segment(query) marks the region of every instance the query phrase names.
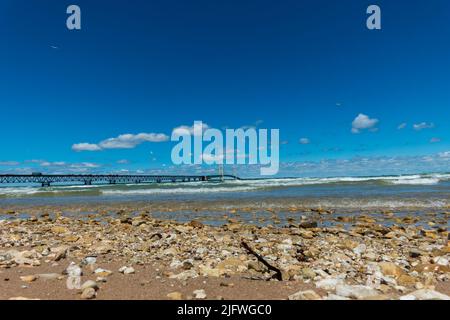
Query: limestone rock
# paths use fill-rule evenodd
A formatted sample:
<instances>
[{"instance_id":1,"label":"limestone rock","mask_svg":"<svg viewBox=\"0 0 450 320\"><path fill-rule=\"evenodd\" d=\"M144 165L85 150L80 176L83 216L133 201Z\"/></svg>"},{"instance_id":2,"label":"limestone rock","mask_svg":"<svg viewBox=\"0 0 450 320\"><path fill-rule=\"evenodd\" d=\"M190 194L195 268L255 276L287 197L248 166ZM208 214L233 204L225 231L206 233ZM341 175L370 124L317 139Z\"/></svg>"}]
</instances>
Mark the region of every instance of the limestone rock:
<instances>
[{"instance_id":1,"label":"limestone rock","mask_svg":"<svg viewBox=\"0 0 450 320\"><path fill-rule=\"evenodd\" d=\"M194 290L193 293L195 298L198 299L206 299L207 296L205 291L204 289L200 289L198 290Z\"/></svg>"},{"instance_id":2,"label":"limestone rock","mask_svg":"<svg viewBox=\"0 0 450 320\"><path fill-rule=\"evenodd\" d=\"M293 294L288 296L288 299L291 300L320 300L321 298L315 291L311 290L308 290L304 291L299 291Z\"/></svg>"},{"instance_id":3,"label":"limestone rock","mask_svg":"<svg viewBox=\"0 0 450 320\"><path fill-rule=\"evenodd\" d=\"M420 289L403 296L400 297L400 300L450 300L450 297L446 295L436 291L428 289Z\"/></svg>"},{"instance_id":4,"label":"limestone rock","mask_svg":"<svg viewBox=\"0 0 450 320\"><path fill-rule=\"evenodd\" d=\"M340 296L356 299L360 300L363 299L369 299L375 297L379 295L378 291L370 287L361 285L337 285L336 288L336 294Z\"/></svg>"}]
</instances>

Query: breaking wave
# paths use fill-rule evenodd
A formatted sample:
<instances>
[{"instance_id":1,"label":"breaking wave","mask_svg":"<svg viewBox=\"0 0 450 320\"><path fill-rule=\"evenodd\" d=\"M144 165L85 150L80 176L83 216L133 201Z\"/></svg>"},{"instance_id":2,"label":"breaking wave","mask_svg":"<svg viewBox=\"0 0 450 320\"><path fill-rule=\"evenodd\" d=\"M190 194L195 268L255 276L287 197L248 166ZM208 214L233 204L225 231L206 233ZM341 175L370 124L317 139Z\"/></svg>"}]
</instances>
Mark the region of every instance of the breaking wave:
<instances>
[{"instance_id":1,"label":"breaking wave","mask_svg":"<svg viewBox=\"0 0 450 320\"><path fill-rule=\"evenodd\" d=\"M395 193L395 188L413 188L416 186L425 186L432 187L441 183L450 181L450 174L418 174L415 175L360 177L302 178L280 178L239 180L219 182L188 182L180 183L109 185L97 185L87 186L83 185L75 186L54 186L47 188L41 188L29 186L23 187L0 187L0 198L41 197L61 197L74 195L77 196L97 196L101 195L109 197L116 196L138 196L170 194L194 194L229 193L231 192L240 193L265 190L277 192L276 190L281 188L304 187L303 190L309 186L318 186L322 185L330 189L340 190L339 186L354 186L356 191L361 186L369 185L381 188L386 187L393 188L391 192ZM350 197L352 192L350 187L349 192ZM444 189L448 190L447 185L446 183Z\"/></svg>"}]
</instances>

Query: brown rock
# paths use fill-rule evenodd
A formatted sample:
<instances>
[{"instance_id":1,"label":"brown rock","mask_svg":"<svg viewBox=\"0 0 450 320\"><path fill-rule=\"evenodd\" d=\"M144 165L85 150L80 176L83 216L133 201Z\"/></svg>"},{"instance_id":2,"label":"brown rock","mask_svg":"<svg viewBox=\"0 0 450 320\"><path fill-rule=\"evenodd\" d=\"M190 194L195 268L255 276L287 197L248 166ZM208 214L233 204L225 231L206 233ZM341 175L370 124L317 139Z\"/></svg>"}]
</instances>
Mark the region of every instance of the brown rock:
<instances>
[{"instance_id":1,"label":"brown rock","mask_svg":"<svg viewBox=\"0 0 450 320\"><path fill-rule=\"evenodd\" d=\"M37 276L35 275L28 275L26 276L21 276L20 278L22 281L30 283L36 280L37 278Z\"/></svg>"},{"instance_id":2,"label":"brown rock","mask_svg":"<svg viewBox=\"0 0 450 320\"><path fill-rule=\"evenodd\" d=\"M410 286L414 286L416 282L416 279L413 277L406 274L402 274L404 275L400 275L397 279L397 283L402 286L408 287Z\"/></svg>"},{"instance_id":3,"label":"brown rock","mask_svg":"<svg viewBox=\"0 0 450 320\"><path fill-rule=\"evenodd\" d=\"M404 273L403 269L398 266L394 263L390 262L383 262L379 263L380 268L383 274L387 276L392 276L397 278L398 277L404 274Z\"/></svg>"},{"instance_id":4,"label":"brown rock","mask_svg":"<svg viewBox=\"0 0 450 320\"><path fill-rule=\"evenodd\" d=\"M167 297L172 300L182 300L182 294L179 292L172 292L168 294L167 293Z\"/></svg>"},{"instance_id":5,"label":"brown rock","mask_svg":"<svg viewBox=\"0 0 450 320\"><path fill-rule=\"evenodd\" d=\"M63 234L68 232L68 229L64 227L60 226L55 226L51 228L51 231L54 233L59 234Z\"/></svg>"},{"instance_id":6,"label":"brown rock","mask_svg":"<svg viewBox=\"0 0 450 320\"><path fill-rule=\"evenodd\" d=\"M190 226L196 228L203 228L204 226L201 222L194 220L193 220L187 224Z\"/></svg>"}]
</instances>

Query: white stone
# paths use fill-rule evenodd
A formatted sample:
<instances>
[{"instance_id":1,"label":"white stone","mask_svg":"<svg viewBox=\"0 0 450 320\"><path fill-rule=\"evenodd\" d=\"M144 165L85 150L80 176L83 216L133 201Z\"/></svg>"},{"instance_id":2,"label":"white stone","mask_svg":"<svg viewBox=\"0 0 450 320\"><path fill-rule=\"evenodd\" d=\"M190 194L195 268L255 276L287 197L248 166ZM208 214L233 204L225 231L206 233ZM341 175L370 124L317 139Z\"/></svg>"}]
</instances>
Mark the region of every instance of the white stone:
<instances>
[{"instance_id":1,"label":"white stone","mask_svg":"<svg viewBox=\"0 0 450 320\"><path fill-rule=\"evenodd\" d=\"M304 291L299 291L295 293L288 296L288 299L291 300L320 300L321 298L315 291L311 290L308 290Z\"/></svg>"},{"instance_id":2,"label":"white stone","mask_svg":"<svg viewBox=\"0 0 450 320\"><path fill-rule=\"evenodd\" d=\"M95 281L91 280L88 280L82 284L81 289L82 290L84 290L88 288L92 288L96 290L98 290L98 285Z\"/></svg>"},{"instance_id":3,"label":"white stone","mask_svg":"<svg viewBox=\"0 0 450 320\"><path fill-rule=\"evenodd\" d=\"M185 281L190 278L194 278L198 277L198 273L193 270L189 270L182 272L178 274L172 275L168 278L180 280L182 281Z\"/></svg>"},{"instance_id":4,"label":"white stone","mask_svg":"<svg viewBox=\"0 0 450 320\"><path fill-rule=\"evenodd\" d=\"M87 265L91 265L95 264L97 260L96 257L88 256L87 258L86 256L83 260L83 263Z\"/></svg>"},{"instance_id":5,"label":"white stone","mask_svg":"<svg viewBox=\"0 0 450 320\"><path fill-rule=\"evenodd\" d=\"M329 293L326 299L327 300L350 300L349 298L341 296L334 294Z\"/></svg>"},{"instance_id":6,"label":"white stone","mask_svg":"<svg viewBox=\"0 0 450 320\"><path fill-rule=\"evenodd\" d=\"M436 265L447 266L449 265L449 260L444 257L434 257L433 259L433 263L438 264Z\"/></svg>"},{"instance_id":7,"label":"white stone","mask_svg":"<svg viewBox=\"0 0 450 320\"><path fill-rule=\"evenodd\" d=\"M69 277L80 277L82 274L82 270L78 265L73 262L72 261L66 269L66 272Z\"/></svg>"},{"instance_id":8,"label":"white stone","mask_svg":"<svg viewBox=\"0 0 450 320\"><path fill-rule=\"evenodd\" d=\"M340 296L356 299L365 299L379 295L378 291L370 287L361 285L337 285L336 288L336 294Z\"/></svg>"},{"instance_id":9,"label":"white stone","mask_svg":"<svg viewBox=\"0 0 450 320\"><path fill-rule=\"evenodd\" d=\"M121 273L126 274L131 274L135 273L135 272L134 268L125 266L121 267L118 271Z\"/></svg>"},{"instance_id":10,"label":"white stone","mask_svg":"<svg viewBox=\"0 0 450 320\"><path fill-rule=\"evenodd\" d=\"M450 297L446 295L436 291L428 289L421 289L410 293L407 295L402 297L407 297L412 296L419 300L450 300Z\"/></svg>"},{"instance_id":11,"label":"white stone","mask_svg":"<svg viewBox=\"0 0 450 320\"><path fill-rule=\"evenodd\" d=\"M194 290L193 293L195 298L198 299L205 299L207 296L205 292L205 290L201 289L197 290Z\"/></svg>"},{"instance_id":12,"label":"white stone","mask_svg":"<svg viewBox=\"0 0 450 320\"><path fill-rule=\"evenodd\" d=\"M353 249L353 252L358 255L359 255L363 254L366 250L367 248L365 244L359 244L358 246Z\"/></svg>"},{"instance_id":13,"label":"white stone","mask_svg":"<svg viewBox=\"0 0 450 320\"><path fill-rule=\"evenodd\" d=\"M344 284L344 283L343 279L339 278L328 278L317 281L316 284L315 282L316 287L328 291L335 290L336 286Z\"/></svg>"}]
</instances>

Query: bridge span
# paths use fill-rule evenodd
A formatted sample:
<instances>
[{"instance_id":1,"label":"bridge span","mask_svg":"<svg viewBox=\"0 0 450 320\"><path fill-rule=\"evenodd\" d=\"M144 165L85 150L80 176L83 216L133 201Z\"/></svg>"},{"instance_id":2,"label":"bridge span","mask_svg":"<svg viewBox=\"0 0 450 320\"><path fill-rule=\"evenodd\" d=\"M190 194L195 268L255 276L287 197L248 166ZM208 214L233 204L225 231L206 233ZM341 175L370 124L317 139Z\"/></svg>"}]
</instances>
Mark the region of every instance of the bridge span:
<instances>
[{"instance_id":1,"label":"bridge span","mask_svg":"<svg viewBox=\"0 0 450 320\"><path fill-rule=\"evenodd\" d=\"M240 180L239 177L232 175L103 175L99 174L85 175L81 175L70 174L66 175L54 174L31 174L27 175L5 174L0 174L0 184L39 184L43 187L48 187L52 184L82 184L86 185L99 184L126 184L131 183L135 184L144 183L184 182L207 181Z\"/></svg>"}]
</instances>

